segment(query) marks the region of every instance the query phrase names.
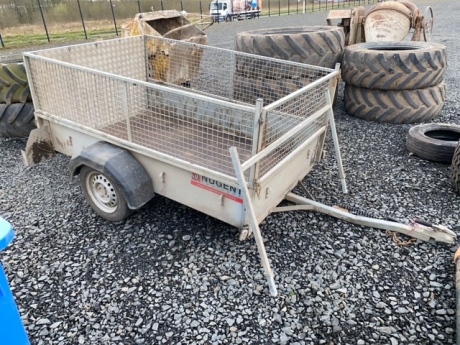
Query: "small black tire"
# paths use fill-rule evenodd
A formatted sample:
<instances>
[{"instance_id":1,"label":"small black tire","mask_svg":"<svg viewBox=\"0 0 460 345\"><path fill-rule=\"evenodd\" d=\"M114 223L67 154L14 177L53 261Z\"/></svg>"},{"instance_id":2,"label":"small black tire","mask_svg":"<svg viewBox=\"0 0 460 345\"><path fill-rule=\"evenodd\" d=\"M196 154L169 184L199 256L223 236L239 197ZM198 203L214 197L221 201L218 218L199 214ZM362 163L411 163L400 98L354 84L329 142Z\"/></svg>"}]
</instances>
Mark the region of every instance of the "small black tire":
<instances>
[{"instance_id":1,"label":"small black tire","mask_svg":"<svg viewBox=\"0 0 460 345\"><path fill-rule=\"evenodd\" d=\"M445 83L440 84L426 89L392 91L394 90L378 90L361 88L348 84L345 85L344 96L344 103L346 110L349 115L369 121L384 123L404 124L424 122L432 119L438 116L441 112L444 104L446 92Z\"/></svg>"},{"instance_id":2,"label":"small black tire","mask_svg":"<svg viewBox=\"0 0 460 345\"><path fill-rule=\"evenodd\" d=\"M9 138L26 137L29 135L30 131L36 128L34 117L34 105L30 102L27 103L0 104L0 136Z\"/></svg>"},{"instance_id":3,"label":"small black tire","mask_svg":"<svg viewBox=\"0 0 460 345\"><path fill-rule=\"evenodd\" d=\"M80 171L79 177L81 186L87 201L93 210L104 219L114 222L122 221L134 211L129 208L123 192L122 187L112 181L102 173L94 169L87 166L83 166Z\"/></svg>"},{"instance_id":4,"label":"small black tire","mask_svg":"<svg viewBox=\"0 0 460 345\"><path fill-rule=\"evenodd\" d=\"M460 125L433 123L412 126L408 133L406 141L406 146L408 150L417 156L423 159L438 162L451 163L453 158L455 149L460 139Z\"/></svg>"},{"instance_id":5,"label":"small black tire","mask_svg":"<svg viewBox=\"0 0 460 345\"><path fill-rule=\"evenodd\" d=\"M447 59L444 45L430 42L416 41L418 42L404 41L402 42L369 42L352 45L345 48L342 63L342 79L347 83L362 88L386 90L411 90L428 88L440 84L444 77L447 65Z\"/></svg>"},{"instance_id":6,"label":"small black tire","mask_svg":"<svg viewBox=\"0 0 460 345\"><path fill-rule=\"evenodd\" d=\"M21 62L9 62L0 64L0 103L22 103L29 102L32 100L26 72L24 64Z\"/></svg>"},{"instance_id":7,"label":"small black tire","mask_svg":"<svg viewBox=\"0 0 460 345\"><path fill-rule=\"evenodd\" d=\"M459 142L456 147L453 156L451 166L450 178L451 184L455 192L459 193L460 195L460 142Z\"/></svg>"}]
</instances>

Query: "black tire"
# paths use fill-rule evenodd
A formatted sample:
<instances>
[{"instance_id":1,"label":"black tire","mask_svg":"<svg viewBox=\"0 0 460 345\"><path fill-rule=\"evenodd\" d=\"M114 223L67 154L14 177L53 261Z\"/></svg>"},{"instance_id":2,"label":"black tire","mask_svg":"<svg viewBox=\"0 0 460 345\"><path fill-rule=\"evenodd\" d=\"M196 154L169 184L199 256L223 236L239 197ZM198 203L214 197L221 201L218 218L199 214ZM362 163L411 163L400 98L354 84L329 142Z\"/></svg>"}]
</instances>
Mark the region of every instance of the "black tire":
<instances>
[{"instance_id":1,"label":"black tire","mask_svg":"<svg viewBox=\"0 0 460 345\"><path fill-rule=\"evenodd\" d=\"M405 42L370 42L352 45L345 48L342 65L342 78L347 83L361 88L387 90L411 90L428 88L440 84L444 78L447 62L445 46L436 43L426 42Z\"/></svg>"},{"instance_id":2,"label":"black tire","mask_svg":"<svg viewBox=\"0 0 460 345\"><path fill-rule=\"evenodd\" d=\"M27 103L0 104L0 136L5 137L11 138L18 137L27 137L32 129L36 129L34 118L34 109L33 104L31 102Z\"/></svg>"},{"instance_id":3,"label":"black tire","mask_svg":"<svg viewBox=\"0 0 460 345\"><path fill-rule=\"evenodd\" d=\"M437 162L451 163L454 155L454 152L460 138L460 125L429 123L411 127L408 133L406 141L406 146L408 150L417 156L424 159Z\"/></svg>"},{"instance_id":4,"label":"black tire","mask_svg":"<svg viewBox=\"0 0 460 345\"><path fill-rule=\"evenodd\" d=\"M356 87L352 85L346 84L344 92L344 105L349 115L366 120L383 123L394 123L396 124L424 122L432 119L439 115L444 104L446 91L444 82L436 86L424 89L414 90L390 91L368 89Z\"/></svg>"},{"instance_id":5,"label":"black tire","mask_svg":"<svg viewBox=\"0 0 460 345\"><path fill-rule=\"evenodd\" d=\"M122 190L122 187L112 181L100 172L87 166L83 166L80 171L79 177L81 186L87 201L93 210L104 219L115 222L124 220L126 218L133 212L128 206ZM104 193L98 193L96 189Z\"/></svg>"},{"instance_id":6,"label":"black tire","mask_svg":"<svg viewBox=\"0 0 460 345\"><path fill-rule=\"evenodd\" d=\"M288 78L282 79L262 79L250 78L243 76L235 75L233 81L233 98L236 100L252 104L254 104L258 98L262 98L265 106L307 85L312 81L308 78L302 78L292 79Z\"/></svg>"},{"instance_id":7,"label":"black tire","mask_svg":"<svg viewBox=\"0 0 460 345\"><path fill-rule=\"evenodd\" d=\"M451 169L450 178L452 186L454 190L455 191L460 194L460 142L459 142L456 147L453 156L451 165Z\"/></svg>"},{"instance_id":8,"label":"black tire","mask_svg":"<svg viewBox=\"0 0 460 345\"><path fill-rule=\"evenodd\" d=\"M237 34L235 48L238 51L268 57L325 67L334 68L336 63L341 61L344 48L344 44L345 40L342 28L327 26L306 26L304 27L293 27L257 30L244 32ZM261 66L257 69L256 73L272 73L270 64L268 62L267 66ZM293 76L288 74L278 76L282 78Z\"/></svg>"},{"instance_id":9,"label":"black tire","mask_svg":"<svg viewBox=\"0 0 460 345\"><path fill-rule=\"evenodd\" d=\"M0 103L22 103L26 102L31 101L31 96L29 87L25 68L23 62L12 62L10 63L4 63L0 64Z\"/></svg>"}]
</instances>

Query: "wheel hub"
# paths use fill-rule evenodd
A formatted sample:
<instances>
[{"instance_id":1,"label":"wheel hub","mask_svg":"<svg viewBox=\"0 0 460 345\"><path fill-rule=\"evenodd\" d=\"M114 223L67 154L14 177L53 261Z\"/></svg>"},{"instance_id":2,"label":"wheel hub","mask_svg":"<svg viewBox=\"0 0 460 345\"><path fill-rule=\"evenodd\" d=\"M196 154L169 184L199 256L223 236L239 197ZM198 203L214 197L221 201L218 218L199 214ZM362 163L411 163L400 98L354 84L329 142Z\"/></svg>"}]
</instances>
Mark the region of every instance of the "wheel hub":
<instances>
[{"instance_id":1,"label":"wheel hub","mask_svg":"<svg viewBox=\"0 0 460 345\"><path fill-rule=\"evenodd\" d=\"M92 199L104 212L108 213L112 213L116 211L118 203L118 199L116 191L112 183L103 175L99 173L93 173L88 176L87 181L87 188Z\"/></svg>"}]
</instances>

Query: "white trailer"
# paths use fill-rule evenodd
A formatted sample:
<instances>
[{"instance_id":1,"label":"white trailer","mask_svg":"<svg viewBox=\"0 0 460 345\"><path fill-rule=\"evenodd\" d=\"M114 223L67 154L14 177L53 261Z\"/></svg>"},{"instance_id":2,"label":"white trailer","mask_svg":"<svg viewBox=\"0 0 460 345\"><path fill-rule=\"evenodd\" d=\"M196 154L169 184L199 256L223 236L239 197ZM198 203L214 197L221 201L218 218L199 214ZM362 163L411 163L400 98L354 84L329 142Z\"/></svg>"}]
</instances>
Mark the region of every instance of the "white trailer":
<instances>
[{"instance_id":1,"label":"white trailer","mask_svg":"<svg viewBox=\"0 0 460 345\"><path fill-rule=\"evenodd\" d=\"M285 198L296 204L286 208L315 210L360 224L399 231L426 240L433 238L446 242L455 241L455 234L446 228L424 224L406 225L356 216L296 195L290 192L308 173L320 158L328 124L332 132L340 179L345 193L346 187L332 110L331 97L338 75L336 70L268 58L185 42L150 36L138 36L25 53L24 59L32 94L38 128L32 132L23 155L26 164L30 165L50 157L57 151L71 157L70 170L72 176L78 175L87 201L98 214L109 220L122 220L158 193L241 229L241 235L254 234L271 293L277 295L274 280L258 225L272 212L285 210L276 206ZM176 84L171 76L186 75L190 78L185 84L180 79ZM221 61L227 61L229 73L221 75Z\"/></svg>"}]
</instances>

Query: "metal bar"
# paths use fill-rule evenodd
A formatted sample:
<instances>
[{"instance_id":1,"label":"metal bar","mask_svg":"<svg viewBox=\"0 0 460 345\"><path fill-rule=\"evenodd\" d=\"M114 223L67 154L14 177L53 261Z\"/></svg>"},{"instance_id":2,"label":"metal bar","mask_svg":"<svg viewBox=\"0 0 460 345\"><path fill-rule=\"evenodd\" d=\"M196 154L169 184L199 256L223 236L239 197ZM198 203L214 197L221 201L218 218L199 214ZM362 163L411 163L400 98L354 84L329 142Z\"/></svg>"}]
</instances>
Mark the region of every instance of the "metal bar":
<instances>
[{"instance_id":1,"label":"metal bar","mask_svg":"<svg viewBox=\"0 0 460 345\"><path fill-rule=\"evenodd\" d=\"M299 124L294 127L284 134L261 151L254 155L242 164L243 171L247 170L251 166L265 157L273 151L279 146L286 141L290 139L297 133L304 128L316 120L320 117L329 109L330 109L331 105L326 105L303 121Z\"/></svg>"},{"instance_id":2,"label":"metal bar","mask_svg":"<svg viewBox=\"0 0 460 345\"><path fill-rule=\"evenodd\" d=\"M236 178L201 166L196 165L178 158L160 152L155 150L149 149L144 146L137 144L128 141L92 128L81 125L71 120L63 119L36 109L35 112L35 116L65 127L74 130L78 130L84 134L90 135L95 138L106 141L113 144L131 151L147 156L183 169L189 171L198 173L202 175L210 176L214 176L222 182L236 185L238 182Z\"/></svg>"},{"instance_id":3,"label":"metal bar","mask_svg":"<svg viewBox=\"0 0 460 345\"><path fill-rule=\"evenodd\" d=\"M254 129L252 141L252 151L251 156L256 155L260 150L262 145L263 137L263 132L265 117L266 113L263 108L263 99L257 99L255 107L254 118L254 123L253 127ZM249 186L253 187L254 181L258 178L259 168L258 162L251 167L249 177Z\"/></svg>"},{"instance_id":4,"label":"metal bar","mask_svg":"<svg viewBox=\"0 0 460 345\"><path fill-rule=\"evenodd\" d=\"M336 127L333 112L331 107L328 111L329 122L334 146L336 159L338 167L339 173L339 177L341 182L343 194L348 194L347 186L345 178L345 173L343 167L340 149ZM331 96L329 91L325 91L325 96L327 100L327 103L332 105Z\"/></svg>"},{"instance_id":5,"label":"metal bar","mask_svg":"<svg viewBox=\"0 0 460 345\"><path fill-rule=\"evenodd\" d=\"M201 0L199 1L200 15L201 20L203 18L202 5L202 1Z\"/></svg>"},{"instance_id":6,"label":"metal bar","mask_svg":"<svg viewBox=\"0 0 460 345\"><path fill-rule=\"evenodd\" d=\"M37 0L41 16L42 20L45 30L48 42L50 42L50 39L46 23L43 11L40 0Z\"/></svg>"},{"instance_id":7,"label":"metal bar","mask_svg":"<svg viewBox=\"0 0 460 345\"><path fill-rule=\"evenodd\" d=\"M122 100L123 108L125 115L126 119L127 131L128 141L132 143L132 132L130 120L130 112L128 98L128 83L124 81L122 89Z\"/></svg>"},{"instance_id":8,"label":"metal bar","mask_svg":"<svg viewBox=\"0 0 460 345\"><path fill-rule=\"evenodd\" d=\"M263 185L274 175L279 174L284 172L284 165L292 159L292 157L295 157L298 152L303 150L314 141L318 139L316 138L326 131L326 127L324 126L319 129L306 140L297 148L284 158L264 175L259 179L261 185Z\"/></svg>"},{"instance_id":9,"label":"metal bar","mask_svg":"<svg viewBox=\"0 0 460 345\"><path fill-rule=\"evenodd\" d=\"M314 207L309 205L296 205L292 206L288 206L276 207L270 210L269 212L271 213L275 213L293 211L298 211L302 210L303 211L314 210Z\"/></svg>"},{"instance_id":10,"label":"metal bar","mask_svg":"<svg viewBox=\"0 0 460 345\"><path fill-rule=\"evenodd\" d=\"M427 226L419 224L414 226L402 224L394 222L377 219L355 215L346 211L328 206L324 204L302 197L291 192L286 195L286 200L301 205L308 205L313 207L313 210L354 224L386 230L394 231L402 233L406 235L426 241L428 241L432 238L438 241L446 243L455 243L456 239L456 234L449 230L445 231L437 231Z\"/></svg>"},{"instance_id":11,"label":"metal bar","mask_svg":"<svg viewBox=\"0 0 460 345\"><path fill-rule=\"evenodd\" d=\"M150 89L155 89L176 94L180 94L191 98L213 103L234 109L249 112L253 112L255 107L248 106L214 98L183 90L176 89L171 87L155 83L155 84L131 78L125 77L102 71L80 66L65 62L56 60L50 58L37 55L33 53L24 53L24 55L32 58L49 62L54 64L72 68L72 69L90 73L96 75L102 76L116 80L122 81L137 85L146 87ZM143 36L135 36L138 38Z\"/></svg>"},{"instance_id":12,"label":"metal bar","mask_svg":"<svg viewBox=\"0 0 460 345\"><path fill-rule=\"evenodd\" d=\"M247 212L248 217L248 221L254 235L259 254L261 261L265 273L271 296L277 296L277 289L274 280L274 275L269 263L263 240L260 231L258 224L257 224L255 212L250 198L243 171L241 167L238 153L235 147L230 147L230 153L235 171L242 193L243 198L245 205L249 212Z\"/></svg>"},{"instance_id":13,"label":"metal bar","mask_svg":"<svg viewBox=\"0 0 460 345\"><path fill-rule=\"evenodd\" d=\"M182 0L180 1L181 11L185 10L183 8L183 4Z\"/></svg>"},{"instance_id":14,"label":"metal bar","mask_svg":"<svg viewBox=\"0 0 460 345\"><path fill-rule=\"evenodd\" d=\"M460 259L459 261L460 253L460 248L458 248L455 253L454 257L454 261L456 270L455 280L456 292L456 345L460 345Z\"/></svg>"},{"instance_id":15,"label":"metal bar","mask_svg":"<svg viewBox=\"0 0 460 345\"><path fill-rule=\"evenodd\" d=\"M138 7L138 12L141 13L142 13L141 9L140 0L137 1Z\"/></svg>"},{"instance_id":16,"label":"metal bar","mask_svg":"<svg viewBox=\"0 0 460 345\"><path fill-rule=\"evenodd\" d=\"M164 11L164 7L163 0L161 2L161 10Z\"/></svg>"},{"instance_id":17,"label":"metal bar","mask_svg":"<svg viewBox=\"0 0 460 345\"><path fill-rule=\"evenodd\" d=\"M109 0L110 5L111 9L112 16L115 28L116 36L118 36L119 35L116 21L115 16L112 0Z\"/></svg>"},{"instance_id":18,"label":"metal bar","mask_svg":"<svg viewBox=\"0 0 460 345\"><path fill-rule=\"evenodd\" d=\"M82 24L85 36L85 39L88 39L87 34L87 33L85 25L82 11L81 7L80 0L77 0L78 7L79 11Z\"/></svg>"},{"instance_id":19,"label":"metal bar","mask_svg":"<svg viewBox=\"0 0 460 345\"><path fill-rule=\"evenodd\" d=\"M2 47L5 48L4 42L0 33L0 42Z\"/></svg>"},{"instance_id":20,"label":"metal bar","mask_svg":"<svg viewBox=\"0 0 460 345\"><path fill-rule=\"evenodd\" d=\"M287 102L293 98L298 96L299 95L304 93L308 90L313 89L322 83L337 76L339 72L335 71L331 73L299 89L278 100L271 103L264 108L268 111L269 111L273 110ZM306 66L305 64L304 67Z\"/></svg>"}]
</instances>

